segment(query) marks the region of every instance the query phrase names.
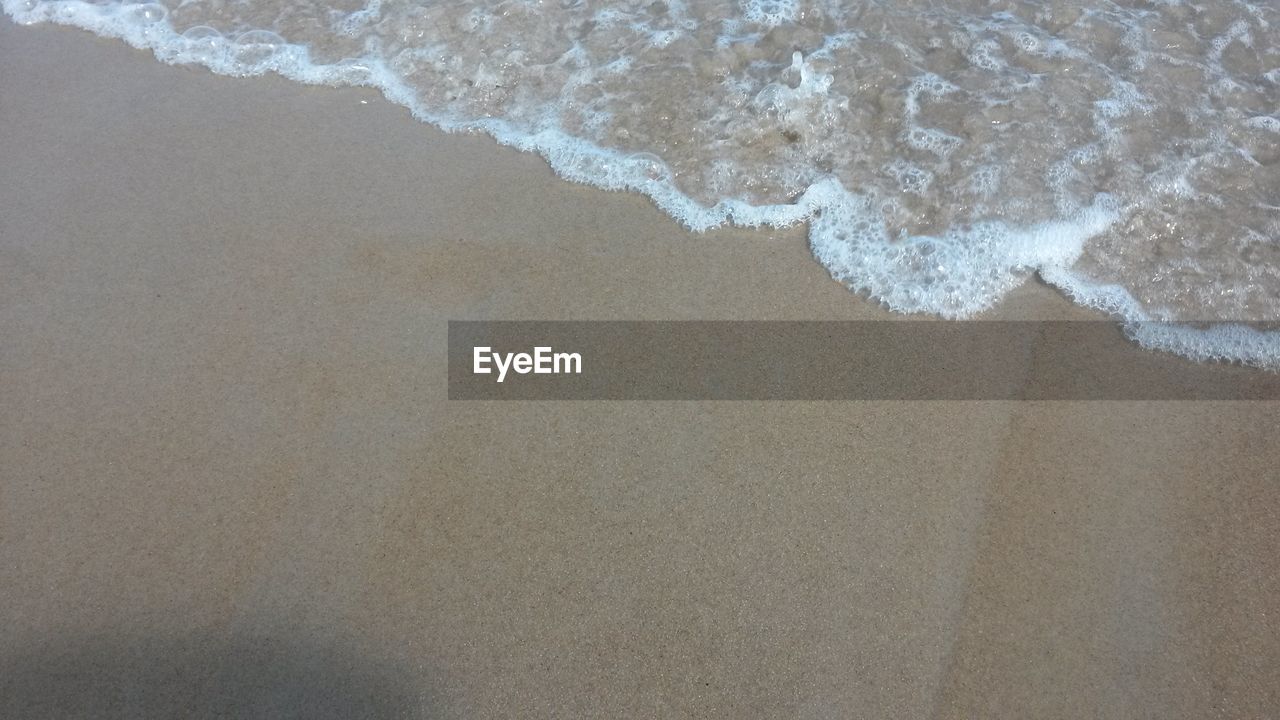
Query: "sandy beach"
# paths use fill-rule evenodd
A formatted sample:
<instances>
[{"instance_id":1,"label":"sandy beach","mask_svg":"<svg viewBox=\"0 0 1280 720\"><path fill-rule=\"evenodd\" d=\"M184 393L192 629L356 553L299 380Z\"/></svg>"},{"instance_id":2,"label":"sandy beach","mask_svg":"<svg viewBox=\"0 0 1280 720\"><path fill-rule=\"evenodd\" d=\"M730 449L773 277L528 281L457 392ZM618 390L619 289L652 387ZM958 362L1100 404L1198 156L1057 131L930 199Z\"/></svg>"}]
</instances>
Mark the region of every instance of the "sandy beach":
<instances>
[{"instance_id":1,"label":"sandy beach","mask_svg":"<svg viewBox=\"0 0 1280 720\"><path fill-rule=\"evenodd\" d=\"M562 182L542 161L479 136L442 134L370 90L306 87L275 77L235 79L158 63L149 54L75 30L1 21L0 30L0 717L52 717L1259 718L1280 716L1280 452L1277 402L448 402L445 378L446 322L465 319L887 319L893 316L845 290L812 258L802 230L686 232L644 198ZM1014 319L1096 319L1033 281L988 315Z\"/></svg>"}]
</instances>

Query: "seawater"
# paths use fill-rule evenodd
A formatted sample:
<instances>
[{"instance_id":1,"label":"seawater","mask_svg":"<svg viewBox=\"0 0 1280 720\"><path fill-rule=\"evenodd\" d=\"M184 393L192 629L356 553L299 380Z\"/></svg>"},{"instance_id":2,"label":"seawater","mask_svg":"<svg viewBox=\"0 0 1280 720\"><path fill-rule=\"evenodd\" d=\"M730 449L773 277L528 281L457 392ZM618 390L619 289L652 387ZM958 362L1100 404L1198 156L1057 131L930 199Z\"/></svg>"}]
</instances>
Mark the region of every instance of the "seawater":
<instances>
[{"instance_id":1,"label":"seawater","mask_svg":"<svg viewBox=\"0 0 1280 720\"><path fill-rule=\"evenodd\" d=\"M307 83L373 86L426 121L452 131L481 131L522 150L538 152L565 178L605 188L639 191L688 228L807 224L814 255L837 279L893 309L961 319L982 312L1035 272L1076 301L1118 316L1138 343L1190 356L1280 368L1280 254L1280 7L1272 1L1083 0L465 0L171 0L137 3L108 0L3 0L4 11L20 24L51 22L81 27L152 51L164 62L198 64L231 76L277 73Z\"/></svg>"}]
</instances>

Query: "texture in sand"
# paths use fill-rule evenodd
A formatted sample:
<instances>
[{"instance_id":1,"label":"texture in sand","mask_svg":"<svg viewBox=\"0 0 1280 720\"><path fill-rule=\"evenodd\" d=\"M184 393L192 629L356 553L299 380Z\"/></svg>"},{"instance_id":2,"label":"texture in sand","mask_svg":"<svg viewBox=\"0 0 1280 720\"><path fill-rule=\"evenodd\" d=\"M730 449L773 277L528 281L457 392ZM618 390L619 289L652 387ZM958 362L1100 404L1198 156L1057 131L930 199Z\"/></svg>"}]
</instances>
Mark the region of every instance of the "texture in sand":
<instances>
[{"instance_id":1,"label":"texture in sand","mask_svg":"<svg viewBox=\"0 0 1280 720\"><path fill-rule=\"evenodd\" d=\"M445 400L444 339L447 319L807 319L885 317L829 280L808 255L800 232L686 234L641 199L558 182L541 162L476 137L440 135L369 92L301 87L276 78L233 80L160 64L128 47L61 28L18 28L0 20L0 685L0 717L184 716L349 717L1265 717L1280 714L1278 405L1269 403L450 403ZM1004 316L1085 316L1032 285L1005 303Z\"/></svg>"}]
</instances>

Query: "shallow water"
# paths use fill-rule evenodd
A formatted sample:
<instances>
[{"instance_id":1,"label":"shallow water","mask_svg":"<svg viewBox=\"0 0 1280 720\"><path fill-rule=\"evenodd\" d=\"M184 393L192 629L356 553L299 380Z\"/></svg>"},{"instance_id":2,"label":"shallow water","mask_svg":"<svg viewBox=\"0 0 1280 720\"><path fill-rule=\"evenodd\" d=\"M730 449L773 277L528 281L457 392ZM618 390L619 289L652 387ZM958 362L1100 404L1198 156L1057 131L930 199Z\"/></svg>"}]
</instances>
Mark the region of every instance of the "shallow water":
<instances>
[{"instance_id":1,"label":"shallow water","mask_svg":"<svg viewBox=\"0 0 1280 720\"><path fill-rule=\"evenodd\" d=\"M1135 324L1145 320L1280 321L1280 7L1234 0L1197 5L1173 0L1087 3L995 0L834 2L785 0L667 2L343 0L177 0L140 4L95 0L3 0L5 10L18 21L73 24L153 49L162 60L204 64L223 74L250 75L276 71L305 82L375 85L423 119L447 128L484 130L505 143L542 153L562 176L596 185L644 192L683 224L699 230L725 223L783 225L808 220L814 254L838 279L897 310L963 318L981 312L1036 271L1078 301L1122 316L1139 342L1200 358L1221 357L1280 366L1280 335L1228 324L1197 330Z\"/></svg>"}]
</instances>

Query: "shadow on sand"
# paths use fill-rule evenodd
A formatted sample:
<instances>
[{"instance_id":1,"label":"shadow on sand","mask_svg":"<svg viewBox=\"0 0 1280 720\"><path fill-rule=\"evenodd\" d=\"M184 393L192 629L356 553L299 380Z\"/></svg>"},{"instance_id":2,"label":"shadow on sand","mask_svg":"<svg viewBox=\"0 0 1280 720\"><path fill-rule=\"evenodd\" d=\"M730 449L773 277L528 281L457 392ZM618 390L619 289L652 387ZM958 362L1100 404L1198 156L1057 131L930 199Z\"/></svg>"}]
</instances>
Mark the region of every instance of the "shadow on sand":
<instances>
[{"instance_id":1,"label":"shadow on sand","mask_svg":"<svg viewBox=\"0 0 1280 720\"><path fill-rule=\"evenodd\" d=\"M317 644L269 634L234 637L179 633L171 635L105 635L67 639L27 638L19 642L6 641L0 653L0 717L12 720L63 718L301 718L312 720L371 718L427 718L436 716L429 699L431 679L360 656L358 652L331 644Z\"/></svg>"}]
</instances>

